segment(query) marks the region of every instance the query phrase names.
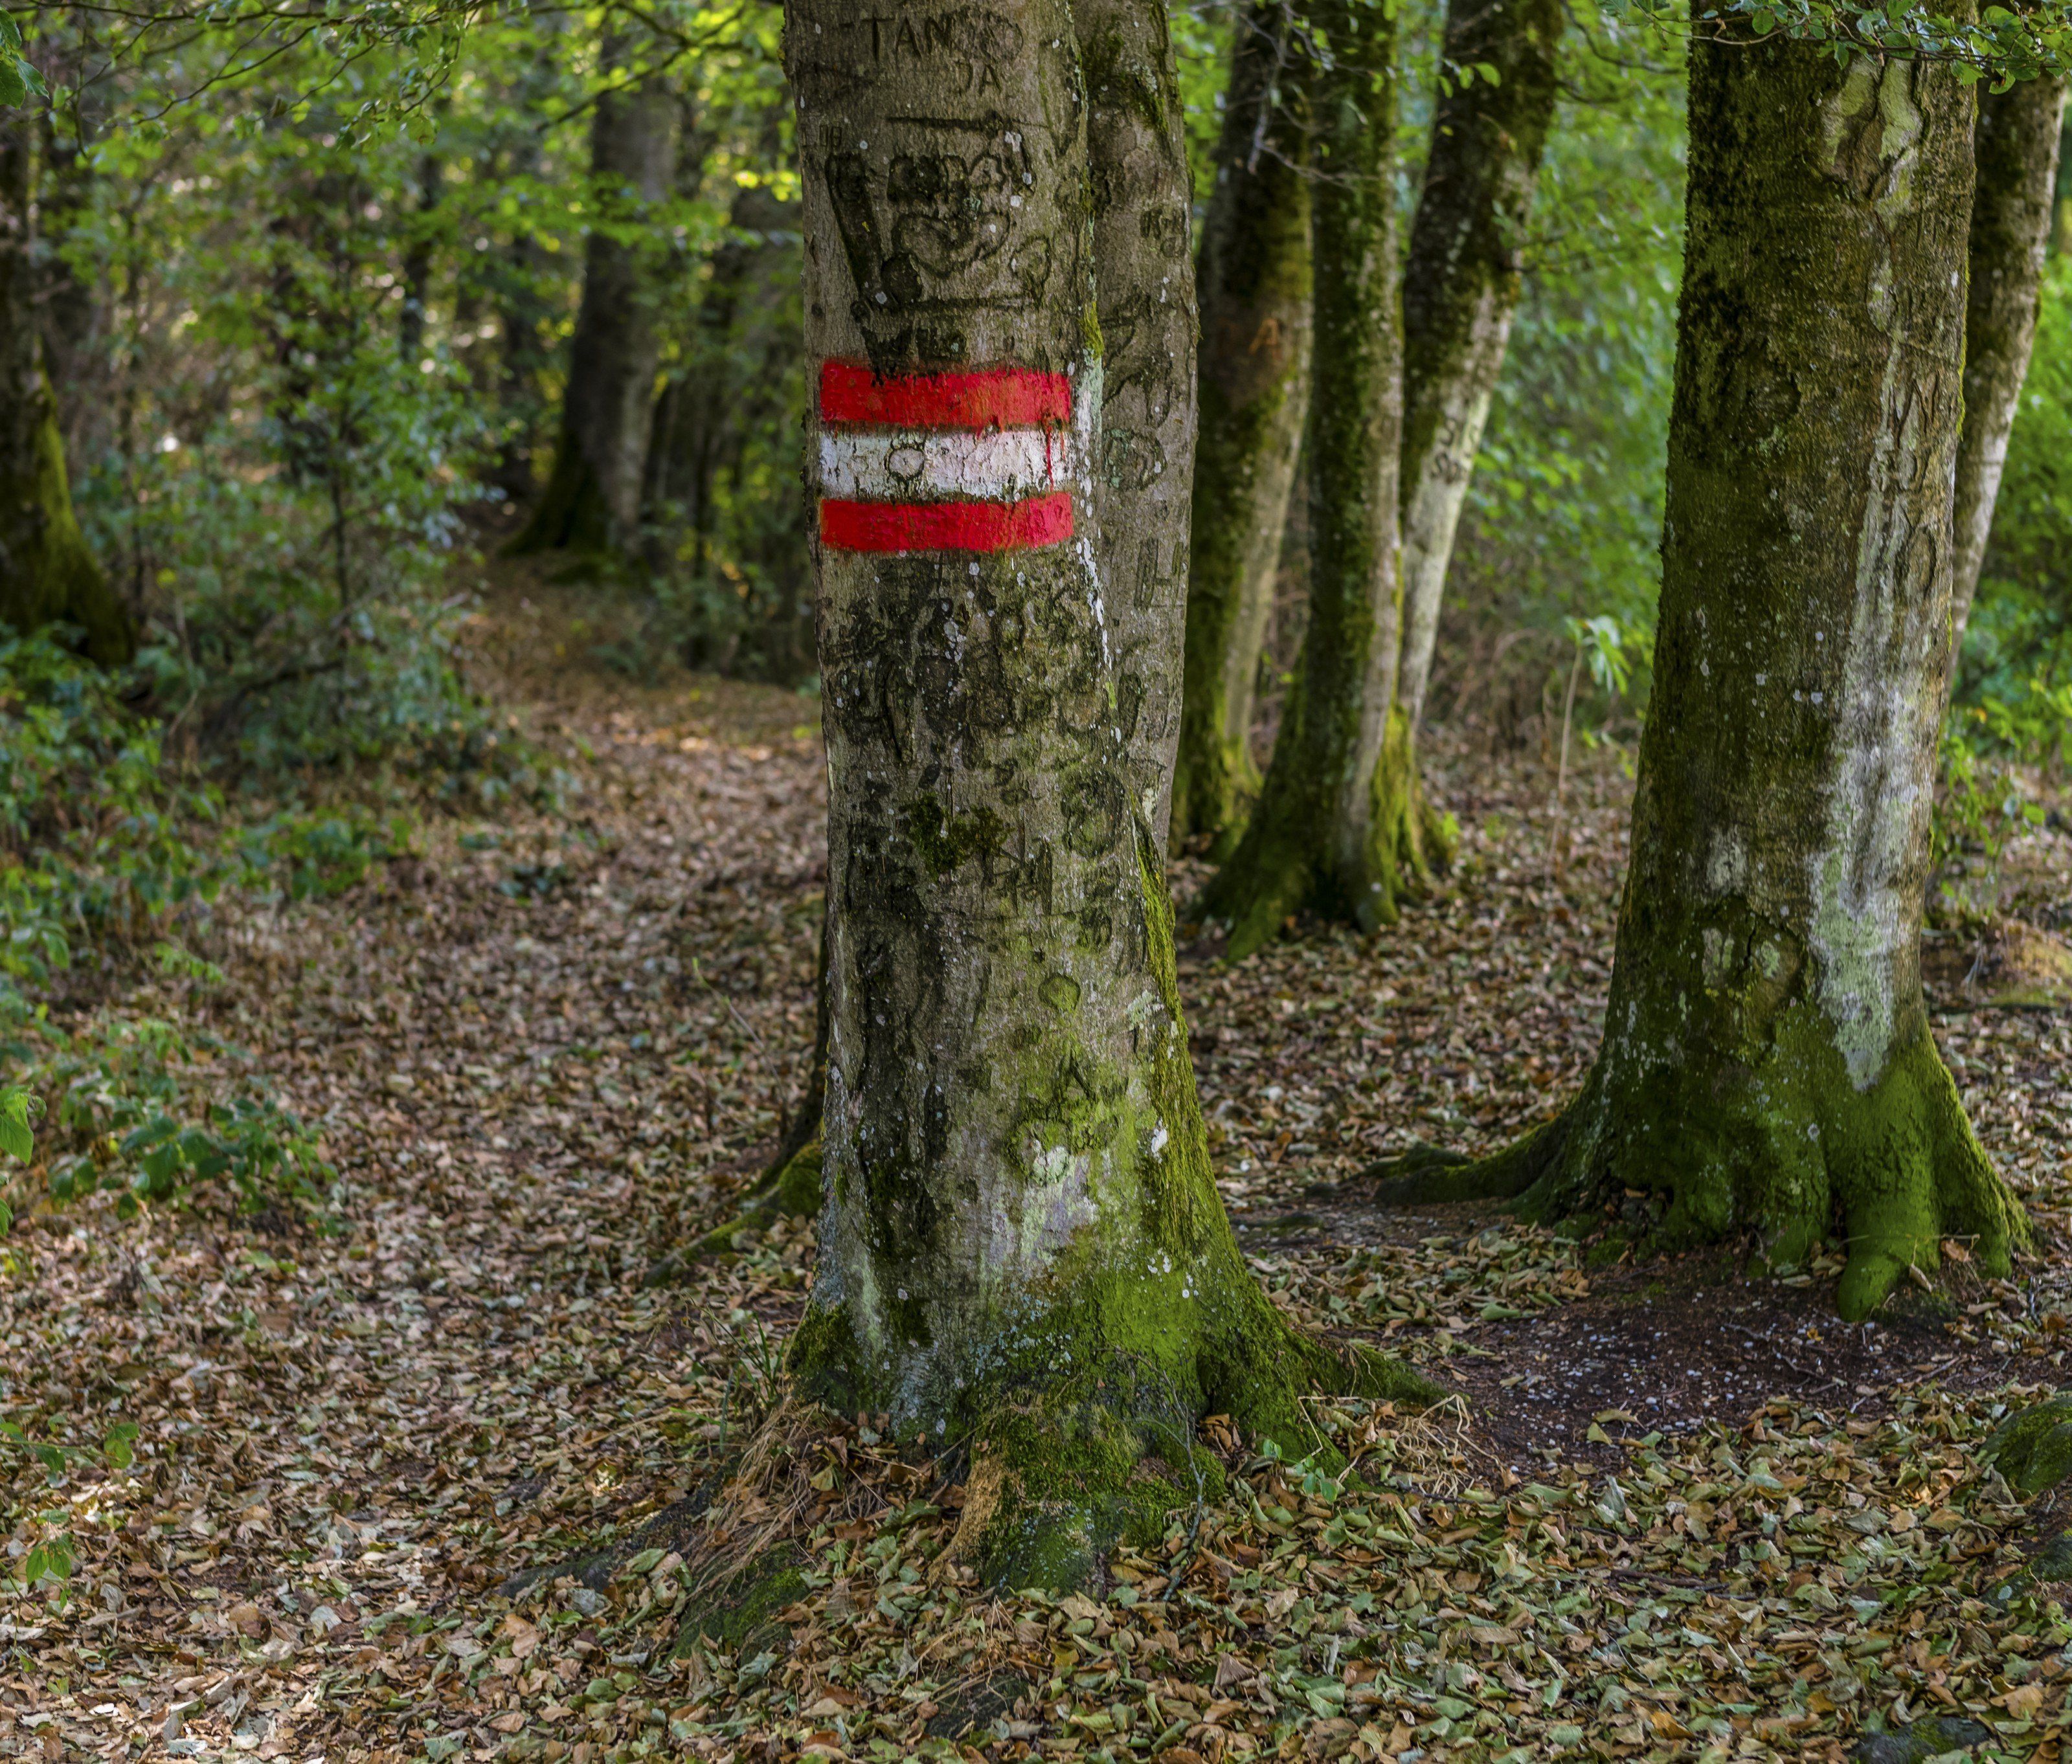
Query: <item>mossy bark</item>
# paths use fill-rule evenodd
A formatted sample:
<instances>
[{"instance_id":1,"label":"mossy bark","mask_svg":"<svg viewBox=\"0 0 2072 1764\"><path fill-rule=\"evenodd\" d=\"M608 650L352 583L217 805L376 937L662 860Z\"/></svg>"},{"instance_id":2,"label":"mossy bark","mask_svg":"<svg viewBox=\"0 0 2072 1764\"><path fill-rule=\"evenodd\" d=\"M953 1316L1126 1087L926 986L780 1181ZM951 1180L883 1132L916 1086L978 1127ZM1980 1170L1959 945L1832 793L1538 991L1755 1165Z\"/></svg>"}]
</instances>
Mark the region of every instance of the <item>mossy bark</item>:
<instances>
[{"instance_id":1,"label":"mossy bark","mask_svg":"<svg viewBox=\"0 0 2072 1764\"><path fill-rule=\"evenodd\" d=\"M1775 1262L1795 1262L1823 1237L1848 1248L1838 1302L1845 1317L1864 1316L1908 1270L1934 1270L1943 1238L1969 1239L1975 1265L2004 1274L2027 1227L1979 1146L1930 1033L1920 986L1919 946L1935 751L1950 671L1953 498L1959 423L1974 98L1945 66L1858 55L1840 68L1822 49L1779 39L1693 43L1686 258L1669 453L1655 687L1640 753L1632 841L1602 1051L1568 1112L1487 1164L1404 1171L1383 1196L1510 1194L1536 1216L1598 1223L1624 1200L1624 1233L1663 1249L1753 1234Z\"/></svg>"},{"instance_id":2,"label":"mossy bark","mask_svg":"<svg viewBox=\"0 0 2072 1764\"><path fill-rule=\"evenodd\" d=\"M1087 86L1064 0L1044 0L931 29L801 0L787 18L806 209L808 344L813 359L867 360L882 375L1002 365L1066 378L1073 419L1055 434L1075 512L1070 540L1018 550L816 551L830 795L830 1040L824 1129L827 1196L812 1302L791 1364L808 1392L847 1409L889 1413L902 1435L968 1441L992 1495L968 1543L995 1579L1059 1585L1080 1579L1107 1539L1193 1495L1145 1460L1154 1446L1185 1458L1196 1419L1215 1407L1296 1450L1314 1443L1299 1401L1312 1389L1408 1383L1293 1331L1248 1273L1214 1187L1181 1017L1160 845L1121 720L1120 643L1099 525L1119 486L1098 482L1105 408Z\"/></svg>"},{"instance_id":3,"label":"mossy bark","mask_svg":"<svg viewBox=\"0 0 2072 1764\"><path fill-rule=\"evenodd\" d=\"M1199 425L1192 487L1192 535L1186 590L1184 699L1173 791L1174 825L1179 838L1211 836L1227 855L1262 782L1249 749L1256 682L1270 613L1308 399L1311 337L1310 179L1308 174L1308 58L1285 0L1265 0L1240 18L1234 38L1227 99L1198 265L1202 331L1197 379Z\"/></svg>"},{"instance_id":4,"label":"mossy bark","mask_svg":"<svg viewBox=\"0 0 2072 1764\"><path fill-rule=\"evenodd\" d=\"M1990 535L1993 511L2034 337L2042 271L2048 248L2066 88L2063 79L2020 81L2002 93L1981 89L1975 133L1976 175L1969 235L1969 279L1965 337L1964 420L1957 466L1953 625L1960 645Z\"/></svg>"},{"instance_id":5,"label":"mossy bark","mask_svg":"<svg viewBox=\"0 0 2072 1764\"><path fill-rule=\"evenodd\" d=\"M676 107L662 79L651 76L598 99L592 129L590 190L597 211L586 244L583 287L571 344L560 433L550 476L525 527L510 548L517 556L560 549L623 553L635 537L660 356L655 269L663 256L659 242L640 236L643 217L664 198L669 176ZM607 72L626 66L632 49L623 38L607 41L604 60Z\"/></svg>"},{"instance_id":6,"label":"mossy bark","mask_svg":"<svg viewBox=\"0 0 2072 1764\"><path fill-rule=\"evenodd\" d=\"M1202 909L1231 925L1230 954L1240 958L1276 936L1286 917L1306 909L1371 927L1394 919L1400 896L1416 888L1421 858L1410 772L1382 764L1392 726L1402 631L1398 507L1402 413L1402 347L1393 177L1396 101L1393 18L1382 5L1334 0L1311 14L1328 47L1315 71L1313 215L1314 351L1330 367L1312 386L1304 451L1309 498L1310 612L1299 670L1258 802L1231 858L1211 883Z\"/></svg>"},{"instance_id":7,"label":"mossy bark","mask_svg":"<svg viewBox=\"0 0 2072 1764\"><path fill-rule=\"evenodd\" d=\"M1406 630L1398 695L1412 742L1422 715L1451 550L1520 293L1522 253L1536 178L1556 98L1556 61L1566 8L1556 0L1449 0L1444 55L1465 81L1440 96L1404 273L1404 408L1401 494ZM1494 84L1474 69L1494 69Z\"/></svg>"},{"instance_id":8,"label":"mossy bark","mask_svg":"<svg viewBox=\"0 0 2072 1764\"><path fill-rule=\"evenodd\" d=\"M87 654L104 664L119 665L134 653L134 637L126 611L90 552L73 511L56 404L43 369L37 310L32 193L34 187L32 136L30 121L19 113L0 121L0 622L25 632L57 622L80 628Z\"/></svg>"}]
</instances>

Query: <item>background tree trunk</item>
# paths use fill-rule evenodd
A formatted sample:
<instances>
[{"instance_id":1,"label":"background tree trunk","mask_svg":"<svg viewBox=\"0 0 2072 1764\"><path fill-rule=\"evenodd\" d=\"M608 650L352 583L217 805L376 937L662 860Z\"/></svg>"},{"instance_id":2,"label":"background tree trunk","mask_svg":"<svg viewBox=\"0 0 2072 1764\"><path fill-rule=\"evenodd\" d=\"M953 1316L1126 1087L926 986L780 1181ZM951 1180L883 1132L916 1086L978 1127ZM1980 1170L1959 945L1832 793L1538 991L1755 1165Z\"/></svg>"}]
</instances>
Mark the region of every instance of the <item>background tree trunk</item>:
<instances>
[{"instance_id":1,"label":"background tree trunk","mask_svg":"<svg viewBox=\"0 0 2072 1764\"><path fill-rule=\"evenodd\" d=\"M1211 835L1225 845L1235 840L1261 781L1249 750L1256 682L1268 620L1308 399L1312 301L1305 51L1286 0L1269 0L1241 15L1234 39L1228 95L1198 267L1202 333L1197 383L1199 428L1194 465L1185 644L1185 692L1172 797L1174 826L1179 838Z\"/></svg>"},{"instance_id":2,"label":"background tree trunk","mask_svg":"<svg viewBox=\"0 0 2072 1764\"><path fill-rule=\"evenodd\" d=\"M1998 95L1981 88L1975 135L1976 177L1969 236L1969 288L1965 335L1964 420L1957 466L1955 537L1956 549L1952 620L1959 646L1978 584L2006 455L2034 338L2041 274L2050 239L2053 200L2066 92L2063 80L2022 80Z\"/></svg>"},{"instance_id":3,"label":"background tree trunk","mask_svg":"<svg viewBox=\"0 0 2072 1764\"><path fill-rule=\"evenodd\" d=\"M434 148L421 153L417 161L417 207L408 221L408 237L401 265L403 300L398 328L399 352L407 365L414 367L423 346L438 226L437 211L442 199L444 180L444 160Z\"/></svg>"},{"instance_id":4,"label":"background tree trunk","mask_svg":"<svg viewBox=\"0 0 2072 1764\"><path fill-rule=\"evenodd\" d=\"M659 256L659 243L638 235L643 215L664 198L669 177L675 105L662 80L651 76L598 99L592 133L592 179L595 217L586 246L584 285L571 347L560 438L547 486L513 550L520 554L560 548L594 552L622 552L636 534L660 352L652 268ZM604 57L608 74L629 59L625 43L615 41Z\"/></svg>"},{"instance_id":5,"label":"background tree trunk","mask_svg":"<svg viewBox=\"0 0 2072 1764\"><path fill-rule=\"evenodd\" d=\"M37 298L39 289L32 225L34 178L31 121L23 111L0 120L0 621L23 633L60 621L81 628L87 654L104 664L121 664L134 653L134 636L127 613L88 549L72 509L56 404L43 369Z\"/></svg>"},{"instance_id":6,"label":"background tree trunk","mask_svg":"<svg viewBox=\"0 0 2072 1764\"><path fill-rule=\"evenodd\" d=\"M1286 1327L1243 1265L1213 1185L1181 1019L1159 848L1119 714L1120 643L1094 479L1104 405L1084 88L1063 0L1038 0L952 23L865 16L825 0L799 0L787 22L805 201L808 347L819 369L809 486L819 498L816 561L830 790L830 1017L821 1257L792 1362L805 1389L849 1409L889 1410L900 1434L969 1438L976 1465L964 1526L992 1577L1019 1585L1071 1583L1118 1531L1151 1528L1187 1493L1140 1461L1154 1438L1176 1463L1193 1458L1192 1426L1212 1403L1269 1436L1309 1438L1296 1397L1314 1379L1345 1383L1348 1368Z\"/></svg>"},{"instance_id":7,"label":"background tree trunk","mask_svg":"<svg viewBox=\"0 0 2072 1764\"><path fill-rule=\"evenodd\" d=\"M1692 44L1687 245L1668 462L1660 622L1604 1048L1568 1114L1494 1160L1437 1180L1409 1176L1384 1194L1524 1192L1527 1211L1600 1225L1599 1204L1626 1192L1625 1235L1665 1249L1758 1232L1774 1263L1797 1263L1823 1237L1848 1245L1838 1301L1844 1317L1864 1316L1909 1267L1934 1270L1945 1237L1969 1240L1975 1265L2004 1274L2026 1226L1978 1145L1930 1032L1920 987L1919 947L1935 753L1951 658L1952 510L1962 403L1964 265L1972 174L1973 96L1947 66L1860 55L1840 68L1822 47L1773 40Z\"/></svg>"},{"instance_id":8,"label":"background tree trunk","mask_svg":"<svg viewBox=\"0 0 2072 1764\"><path fill-rule=\"evenodd\" d=\"M1461 510L1502 366L1521 288L1521 256L1536 176L1556 98L1556 53L1566 17L1561 0L1449 0L1444 56L1466 80L1439 98L1404 281L1404 370L1402 500L1405 634L1399 695L1406 737L1413 745L1429 683L1443 590ZM1494 84L1475 71L1486 66L1498 73Z\"/></svg>"},{"instance_id":9,"label":"background tree trunk","mask_svg":"<svg viewBox=\"0 0 2072 1764\"><path fill-rule=\"evenodd\" d=\"M1304 449L1309 490L1310 612L1300 667L1257 806L1230 861L1212 881L1203 908L1231 925L1230 954L1240 958L1276 936L1286 917L1306 909L1370 927L1393 918L1407 862L1416 860L1420 835L1405 775L1382 764L1400 655L1401 614L1398 511L1402 372L1394 187L1394 22L1381 6L1362 0L1330 0L1312 14L1326 34L1328 59L1316 73L1314 218L1315 355L1331 369L1314 379Z\"/></svg>"}]
</instances>

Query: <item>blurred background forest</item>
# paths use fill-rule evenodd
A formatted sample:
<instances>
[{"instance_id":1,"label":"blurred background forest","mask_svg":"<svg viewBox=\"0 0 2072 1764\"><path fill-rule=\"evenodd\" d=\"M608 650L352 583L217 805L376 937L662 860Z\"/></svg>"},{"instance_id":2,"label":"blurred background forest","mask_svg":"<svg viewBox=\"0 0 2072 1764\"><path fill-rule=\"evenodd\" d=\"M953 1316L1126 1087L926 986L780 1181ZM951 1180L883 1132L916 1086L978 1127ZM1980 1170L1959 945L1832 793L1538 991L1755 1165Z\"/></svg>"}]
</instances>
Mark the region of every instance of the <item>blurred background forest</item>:
<instances>
[{"instance_id":1,"label":"blurred background forest","mask_svg":"<svg viewBox=\"0 0 2072 1764\"><path fill-rule=\"evenodd\" d=\"M317 1165L298 1123L257 1096L197 1113L183 1077L195 1053L168 1029L94 1013L97 988L124 962L192 963L179 926L224 887L295 894L342 887L405 845L412 814L551 801L565 781L468 676L464 631L483 594L529 585L589 597L578 630L593 660L644 681L668 663L814 694L817 691L800 470L806 406L792 128L776 6L485 7L458 30L438 10L365 9L332 24L223 10L147 14L51 6L16 14L44 91L8 113L34 199L25 260L78 522L135 636L134 658L113 669L81 660L48 630L0 646L0 1032L10 1056L5 1118L25 1133L31 1092L49 1105L55 1185L166 1192L197 1171L228 1171L254 1195ZM1572 16L1524 263L1524 293L1453 562L1427 720L1466 749L1553 754L1566 734L1629 750L1646 703L1682 224L1683 54L1675 37L1586 8ZM2037 785L2062 775L2072 707L2072 200L2060 228L1977 610L1968 627L1947 747L1945 845L1985 857L2045 814ZM556 471L563 430L606 379L651 402L611 519ZM1234 14L1196 3L1174 12L1201 211L1211 187ZM1441 79L1441 10L1407 0L1400 183L1408 215ZM1258 698L1263 753L1300 643L1304 536L1297 497ZM619 319L612 375L571 362L587 266Z\"/></svg>"}]
</instances>

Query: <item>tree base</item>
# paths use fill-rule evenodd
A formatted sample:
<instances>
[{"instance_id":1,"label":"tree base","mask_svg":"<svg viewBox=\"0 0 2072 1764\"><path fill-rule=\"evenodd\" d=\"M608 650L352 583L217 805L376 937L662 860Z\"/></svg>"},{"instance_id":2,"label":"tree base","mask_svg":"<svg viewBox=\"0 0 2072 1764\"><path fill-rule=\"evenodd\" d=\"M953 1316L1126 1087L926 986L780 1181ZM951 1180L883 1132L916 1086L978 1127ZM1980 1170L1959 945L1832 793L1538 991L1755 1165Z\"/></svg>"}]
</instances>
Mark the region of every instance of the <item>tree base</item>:
<instances>
[{"instance_id":1,"label":"tree base","mask_svg":"<svg viewBox=\"0 0 2072 1764\"><path fill-rule=\"evenodd\" d=\"M549 481L524 527L505 547L505 556L520 557L563 550L591 555L606 555L615 550L612 519L601 484L578 447L565 435L557 449Z\"/></svg>"},{"instance_id":2,"label":"tree base","mask_svg":"<svg viewBox=\"0 0 2072 1764\"><path fill-rule=\"evenodd\" d=\"M1207 1505L1223 1492L1223 1467L1195 1442L1198 1425L1207 1414L1227 1413L1243 1433L1335 1472L1344 1461L1304 1413L1304 1402L1318 1395L1363 1396L1428 1408L1446 1393L1408 1368L1363 1346L1344 1351L1307 1335L1289 1323L1245 1276L1227 1320L1195 1335L1192 1356L1170 1364L1137 1351L1110 1348L1063 1356L1047 1339L1039 1361L1005 1370L982 1392L969 1393L957 1417L937 1418L937 1431L967 1440L972 1467L953 1553L995 1587L1067 1590L1087 1583L1118 1543L1155 1544L1174 1513ZM801 1393L845 1413L892 1410L898 1427L898 1393L877 1389L844 1312L811 1311L794 1340L788 1365Z\"/></svg>"},{"instance_id":3,"label":"tree base","mask_svg":"<svg viewBox=\"0 0 2072 1764\"><path fill-rule=\"evenodd\" d=\"M1836 1299L1844 1318L1859 1321L1877 1309L1899 1281L1935 1274L1945 1239L1968 1241L1971 1262L1988 1276L2005 1277L2029 1232L2021 1206L1993 1172L1924 1024L1893 1051L1881 1079L1861 1091L1801 1007L1781 1018L1774 1052L1758 1072L1708 1062L1703 1071L1658 1066L1614 1079L1605 1055L1564 1112L1488 1158L1470 1160L1426 1147L1369 1167L1374 1199L1383 1206L1502 1200L1528 1220L1594 1231L1603 1224L1607 1202L1618 1203L1613 1237L1640 1253L1676 1252L1746 1232L1757 1235L1772 1266L1803 1264L1817 1242L1839 1237L1848 1252Z\"/></svg>"},{"instance_id":4,"label":"tree base","mask_svg":"<svg viewBox=\"0 0 2072 1764\"><path fill-rule=\"evenodd\" d=\"M1261 787L1262 778L1244 743L1219 740L1190 759L1184 749L1177 763L1171 839L1176 847L1185 840L1206 840L1208 859L1219 865L1228 861L1239 847Z\"/></svg>"},{"instance_id":5,"label":"tree base","mask_svg":"<svg viewBox=\"0 0 2072 1764\"><path fill-rule=\"evenodd\" d=\"M1403 906L1431 896L1437 876L1449 867L1458 831L1451 817L1432 810L1425 802L1407 723L1399 712L1392 715L1371 782L1371 820L1360 850L1350 862L1331 852L1318 807L1306 801L1261 804L1228 859L1206 889L1197 911L1230 925L1227 957L1240 961L1276 938L1290 917L1308 911L1329 921L1354 923L1365 933L1397 922Z\"/></svg>"}]
</instances>

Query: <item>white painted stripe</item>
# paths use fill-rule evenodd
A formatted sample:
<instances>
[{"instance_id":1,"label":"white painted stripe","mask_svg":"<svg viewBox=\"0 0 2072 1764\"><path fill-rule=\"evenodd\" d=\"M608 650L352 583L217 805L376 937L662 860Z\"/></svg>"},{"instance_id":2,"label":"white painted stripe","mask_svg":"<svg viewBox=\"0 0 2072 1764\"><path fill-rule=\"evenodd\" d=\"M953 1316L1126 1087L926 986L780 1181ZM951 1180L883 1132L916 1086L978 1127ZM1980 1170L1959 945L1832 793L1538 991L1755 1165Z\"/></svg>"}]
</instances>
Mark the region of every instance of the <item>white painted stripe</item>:
<instances>
[{"instance_id":1,"label":"white painted stripe","mask_svg":"<svg viewBox=\"0 0 2072 1764\"><path fill-rule=\"evenodd\" d=\"M987 432L823 433L820 443L820 494L832 498L897 502L956 498L1011 501L1050 491L1066 482L1068 438L1056 430L1033 429Z\"/></svg>"}]
</instances>

